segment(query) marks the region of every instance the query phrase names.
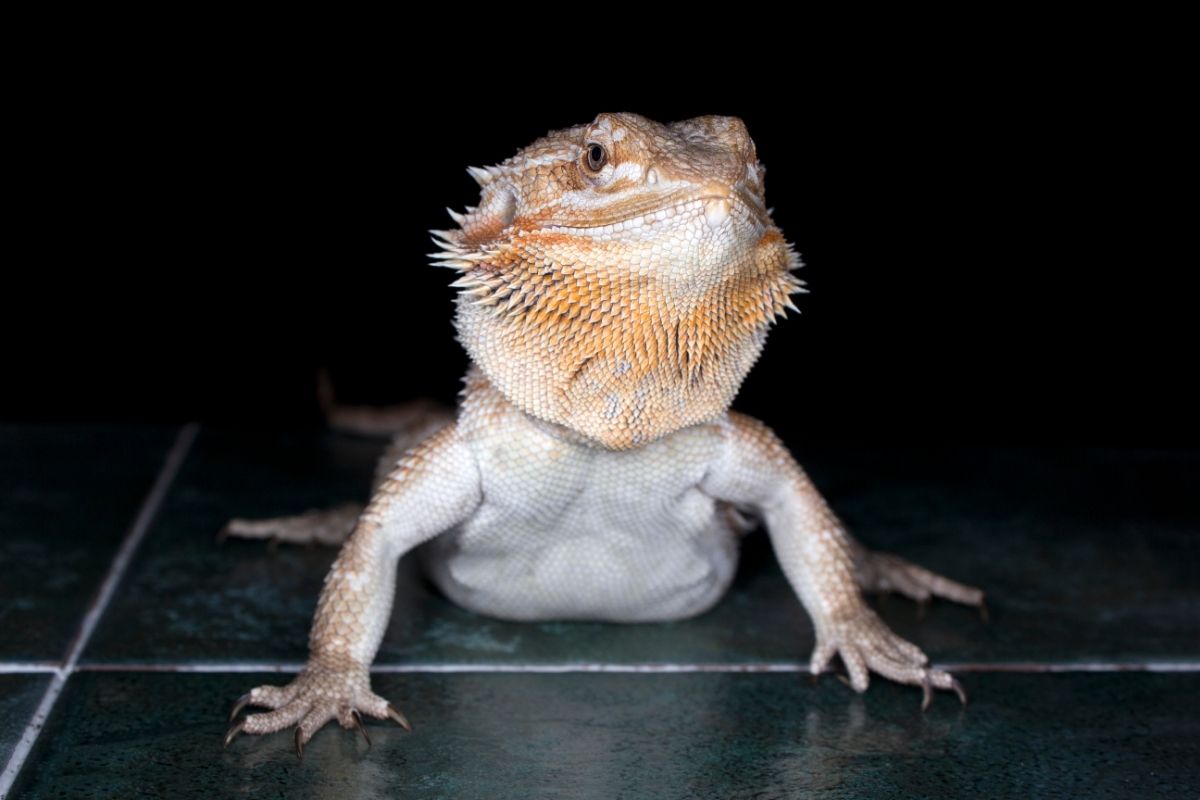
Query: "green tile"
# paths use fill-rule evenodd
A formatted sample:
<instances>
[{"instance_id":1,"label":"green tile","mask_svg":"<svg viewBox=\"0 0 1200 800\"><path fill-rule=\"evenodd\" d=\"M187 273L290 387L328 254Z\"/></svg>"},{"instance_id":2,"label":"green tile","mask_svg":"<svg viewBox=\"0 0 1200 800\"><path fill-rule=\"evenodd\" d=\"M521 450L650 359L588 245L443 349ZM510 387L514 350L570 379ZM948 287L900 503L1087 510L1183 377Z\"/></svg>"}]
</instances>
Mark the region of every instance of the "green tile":
<instances>
[{"instance_id":1,"label":"green tile","mask_svg":"<svg viewBox=\"0 0 1200 800\"><path fill-rule=\"evenodd\" d=\"M203 428L166 499L158 519L142 545L83 657L86 663L98 661L296 659L304 656L308 624L323 577L337 551L329 548L283 547L274 550L262 542L231 541L221 545L215 536L232 516L255 517L292 513L358 498L366 491L381 444L367 440L322 433L223 431Z\"/></svg>"},{"instance_id":2,"label":"green tile","mask_svg":"<svg viewBox=\"0 0 1200 800\"><path fill-rule=\"evenodd\" d=\"M22 661L56 661L62 658L119 545L158 474L177 432L173 429L111 426L1 426L0 431L0 632L0 659Z\"/></svg>"},{"instance_id":3,"label":"green tile","mask_svg":"<svg viewBox=\"0 0 1200 800\"><path fill-rule=\"evenodd\" d=\"M877 604L888 623L943 662L988 662L1197 659L1200 654L1200 587L1190 577L1200 571L1200 512L1190 496L1200 481L1200 453L996 450L856 450L797 452L831 502L862 540L988 590L992 621L986 626L972 610L936 603L920 623L913 603L886 597ZM85 658L92 662L299 661L305 657L308 627L332 549L284 547L273 551L259 542L214 542L214 535L229 517L291 513L362 497L379 444L337 435L251 434L205 431ZM756 532L745 541L739 578L720 606L696 620L660 625L501 622L463 611L439 596L405 558L394 611L378 664L587 662L660 663L806 662L813 643L810 623L776 565L765 535Z\"/></svg>"},{"instance_id":4,"label":"green tile","mask_svg":"<svg viewBox=\"0 0 1200 800\"><path fill-rule=\"evenodd\" d=\"M381 721L368 723L374 746L335 726L318 731L300 763L293 753L290 733L240 738L227 750L221 750L225 708L246 687L274 676L238 675L86 673L72 677L18 786L19 798L237 797L574 798L886 798L1195 797L1200 781L1200 674L977 674L966 677L973 703L964 711L952 697L940 696L927 714L920 714L916 689L881 683L859 698L832 679L812 688L802 676L777 674L477 674L376 676L375 688L407 711L416 728L412 735Z\"/></svg>"},{"instance_id":5,"label":"green tile","mask_svg":"<svg viewBox=\"0 0 1200 800\"><path fill-rule=\"evenodd\" d=\"M965 662L1198 660L1200 654L1200 562L1200 506L1195 501L1195 487L1200 485L1200 450L1046 450L994 448L989 450L843 451L813 453L813 473L847 523L868 543L986 589L992 622L981 628L965 610L937 604L921 624L912 606L892 597L884 600L885 616L897 631L923 645L936 659Z\"/></svg>"},{"instance_id":6,"label":"green tile","mask_svg":"<svg viewBox=\"0 0 1200 800\"><path fill-rule=\"evenodd\" d=\"M0 675L0 769L6 764L38 705L51 679L50 674L8 674Z\"/></svg>"}]
</instances>

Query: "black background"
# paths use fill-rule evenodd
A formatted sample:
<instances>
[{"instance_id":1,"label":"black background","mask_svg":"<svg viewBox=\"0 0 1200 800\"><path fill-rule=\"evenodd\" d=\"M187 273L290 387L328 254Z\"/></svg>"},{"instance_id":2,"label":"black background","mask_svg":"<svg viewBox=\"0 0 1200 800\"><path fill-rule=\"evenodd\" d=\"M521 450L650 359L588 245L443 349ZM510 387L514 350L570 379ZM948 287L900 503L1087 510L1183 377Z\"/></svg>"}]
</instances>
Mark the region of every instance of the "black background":
<instances>
[{"instance_id":1,"label":"black background","mask_svg":"<svg viewBox=\"0 0 1200 800\"><path fill-rule=\"evenodd\" d=\"M994 443L1164 445L1195 443L1195 337L1187 293L1172 280L1195 269L1193 249L1179 244L1187 213L1174 99L1117 53L975 52L968 42L953 52L911 50L767 64L744 58L703 58L674 71L636 58L571 61L530 73L503 57L474 57L453 77L438 60L389 51L363 57L226 58L218 51L185 66L113 59L94 74L76 70L25 124L36 145L16 222L30 236L10 260L6 319L9 365L0 418L26 420L202 421L253 426L316 425L315 368L327 364L344 401L392 403L427 395L452 403L467 361L452 331L452 273L428 265L428 230L451 224L443 209L473 204L478 192L464 167L498 162L548 130L589 120L602 110L630 110L664 121L711 113L743 117L767 169L767 204L806 262L801 311L776 326L735 407L764 418L790 442L910 444Z\"/></svg>"}]
</instances>

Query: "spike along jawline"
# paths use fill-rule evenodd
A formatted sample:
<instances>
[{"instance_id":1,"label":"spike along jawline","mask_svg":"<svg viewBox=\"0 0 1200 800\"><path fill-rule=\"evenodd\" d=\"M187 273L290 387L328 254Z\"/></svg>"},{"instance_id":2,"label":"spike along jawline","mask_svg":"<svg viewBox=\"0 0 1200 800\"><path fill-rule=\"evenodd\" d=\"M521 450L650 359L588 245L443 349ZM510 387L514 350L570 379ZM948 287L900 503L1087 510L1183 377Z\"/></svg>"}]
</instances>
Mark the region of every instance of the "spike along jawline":
<instances>
[{"instance_id":1,"label":"spike along jawline","mask_svg":"<svg viewBox=\"0 0 1200 800\"><path fill-rule=\"evenodd\" d=\"M467 171L471 176L481 187L486 186L502 175L503 173L501 169L495 166L489 167L472 167L467 167Z\"/></svg>"}]
</instances>

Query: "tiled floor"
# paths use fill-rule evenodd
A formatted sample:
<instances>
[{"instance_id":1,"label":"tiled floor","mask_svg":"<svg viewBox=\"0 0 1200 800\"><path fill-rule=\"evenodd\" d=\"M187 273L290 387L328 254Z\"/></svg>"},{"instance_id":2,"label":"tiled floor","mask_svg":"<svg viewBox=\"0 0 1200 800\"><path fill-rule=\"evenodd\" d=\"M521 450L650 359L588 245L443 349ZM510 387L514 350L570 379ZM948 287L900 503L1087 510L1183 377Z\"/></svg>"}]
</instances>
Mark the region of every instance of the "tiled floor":
<instances>
[{"instance_id":1,"label":"tiled floor","mask_svg":"<svg viewBox=\"0 0 1200 800\"><path fill-rule=\"evenodd\" d=\"M860 698L828 676L814 689L802 672L812 645L811 627L759 533L747 539L737 585L715 610L695 620L667 625L513 624L468 614L439 597L405 560L393 618L376 665L375 688L406 711L417 731L368 722L373 747L334 726L318 733L298 763L289 736L243 737L222 751L227 708L247 687L289 676L264 674L302 662L311 614L333 551L214 540L227 518L288 513L361 497L380 445L334 434L195 431L141 429L0 427L0 765L15 797L648 797L1197 797L1200 787L1200 452L1079 450L796 450L833 505L864 541L988 589L991 620L947 604L935 604L922 621L907 601L884 597L876 605L891 626L959 673L973 700L965 710L945 694L922 716L917 691L879 680Z\"/></svg>"}]
</instances>

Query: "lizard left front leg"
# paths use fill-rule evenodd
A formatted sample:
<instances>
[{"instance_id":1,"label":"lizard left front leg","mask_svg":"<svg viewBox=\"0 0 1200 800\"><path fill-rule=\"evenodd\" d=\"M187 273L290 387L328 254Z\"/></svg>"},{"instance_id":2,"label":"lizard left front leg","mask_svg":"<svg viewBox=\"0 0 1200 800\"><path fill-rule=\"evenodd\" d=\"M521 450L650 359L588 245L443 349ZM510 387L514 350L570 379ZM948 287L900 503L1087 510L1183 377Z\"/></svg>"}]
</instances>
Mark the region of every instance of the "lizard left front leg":
<instances>
[{"instance_id":1,"label":"lizard left front leg","mask_svg":"<svg viewBox=\"0 0 1200 800\"><path fill-rule=\"evenodd\" d=\"M781 442L766 426L748 417L731 413L724 425L725 444L721 457L706 476L703 489L716 498L754 509L763 517L782 568L813 620L817 642L809 664L814 676L823 671L836 653L848 671L850 685L858 692L866 691L871 670L897 682L923 687L923 709L928 707L934 689L953 690L965 704L965 693L950 673L930 667L928 658L918 647L893 633L862 599L856 557L868 552L850 537L809 479Z\"/></svg>"}]
</instances>

